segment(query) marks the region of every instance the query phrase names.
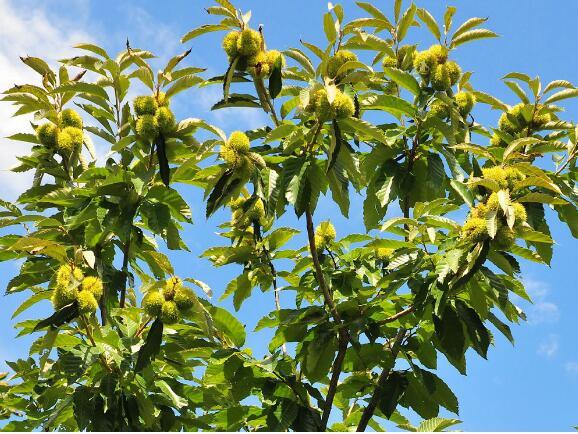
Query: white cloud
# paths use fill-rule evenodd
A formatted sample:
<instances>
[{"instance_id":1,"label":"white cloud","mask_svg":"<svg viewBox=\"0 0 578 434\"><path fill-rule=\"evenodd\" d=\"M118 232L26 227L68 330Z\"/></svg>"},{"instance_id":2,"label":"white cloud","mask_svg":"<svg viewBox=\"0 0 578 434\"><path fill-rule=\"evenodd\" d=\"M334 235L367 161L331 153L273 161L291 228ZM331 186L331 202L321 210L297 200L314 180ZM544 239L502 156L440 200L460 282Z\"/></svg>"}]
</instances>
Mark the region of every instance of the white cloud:
<instances>
[{"instance_id":1,"label":"white cloud","mask_svg":"<svg viewBox=\"0 0 578 434\"><path fill-rule=\"evenodd\" d=\"M529 278L524 279L524 284L528 293L533 301L533 305L530 306L527 311L528 321L531 324L554 323L559 320L560 314L558 306L554 303L547 299L551 289L548 284L545 282Z\"/></svg>"},{"instance_id":2,"label":"white cloud","mask_svg":"<svg viewBox=\"0 0 578 434\"><path fill-rule=\"evenodd\" d=\"M542 341L539 346L537 352L539 355L544 356L548 358L554 357L557 353L559 348L559 336L555 334L550 334L547 338Z\"/></svg>"},{"instance_id":3,"label":"white cloud","mask_svg":"<svg viewBox=\"0 0 578 434\"><path fill-rule=\"evenodd\" d=\"M565 363L564 367L566 372L573 375L578 375L578 362L572 361L570 362Z\"/></svg>"},{"instance_id":4,"label":"white cloud","mask_svg":"<svg viewBox=\"0 0 578 434\"><path fill-rule=\"evenodd\" d=\"M47 15L46 11L36 5L32 7L9 0L0 0L0 72L0 90L4 91L15 84L32 83L39 83L41 77L20 61L18 57L28 55L42 57L54 66L59 58L68 56L73 52L72 45L82 41L89 41L90 37L84 32L77 30L82 27L79 22L76 26L67 25L67 22ZM6 139L4 137L20 132L32 132L29 122L30 116L22 116L11 118L15 108L6 102L0 102L0 182L2 186L2 195L4 199L12 200L30 185L32 173L16 174L7 170L17 163L16 156L26 154L30 148L27 144Z\"/></svg>"}]
</instances>

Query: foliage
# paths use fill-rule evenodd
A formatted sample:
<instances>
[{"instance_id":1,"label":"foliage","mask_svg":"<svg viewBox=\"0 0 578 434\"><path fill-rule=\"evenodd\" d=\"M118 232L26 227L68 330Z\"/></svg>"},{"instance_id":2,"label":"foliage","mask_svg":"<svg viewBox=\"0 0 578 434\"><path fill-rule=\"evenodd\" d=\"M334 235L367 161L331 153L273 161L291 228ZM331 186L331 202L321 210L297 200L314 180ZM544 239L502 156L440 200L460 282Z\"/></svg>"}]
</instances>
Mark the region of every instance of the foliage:
<instances>
[{"instance_id":1,"label":"foliage","mask_svg":"<svg viewBox=\"0 0 578 434\"><path fill-rule=\"evenodd\" d=\"M356 3L368 16L347 22L341 5L331 5L322 20L327 44L321 47L302 41L303 47L268 51L263 29L250 29L250 12L242 14L227 0L220 0L206 11L222 20L193 30L183 37L184 43L209 32L224 31L223 47L229 59L221 77L203 78L204 69L182 65L190 50L171 59L156 75L149 63L153 53L129 46L114 57L94 44L79 44L80 55L64 60L55 72L41 58L27 57L21 60L39 74L39 84L17 85L3 93L17 108L16 115L34 114L35 134L21 132L11 138L34 144L15 171L35 171L33 184L14 204L2 201L1 226L14 228L0 238L0 260L23 262L19 274L8 283L7 294L25 291L30 295L13 316L51 298L56 311L49 317L18 322L19 336L36 336L28 358L8 363L12 371L0 382L0 417L8 420L6 430L268 430L272 431L381 430L385 418L410 431L440 431L459 421L437 417L441 407L457 415L458 399L436 371L439 354L465 375L468 349L486 358L497 331L513 341L509 325L524 320L524 313L512 301L513 294L529 300L520 277L519 258L549 265L554 251L545 209L550 207L578 238L576 164L578 127L562 117L560 101L578 96L578 90L570 82L558 80L545 85L523 73L509 73L503 80L520 102L511 106L472 86L469 73L452 60L453 49L468 42L497 35L481 27L485 18L472 18L452 31L454 8L448 7L441 27L428 11L396 0L391 18L369 2ZM178 185L184 183L204 189L208 218L223 207L231 210L232 220L222 224L224 245L208 247L203 255L214 267L233 266L240 271L223 292L239 311L255 289L272 292L275 303L255 330L273 329L268 356L259 360L246 345L246 328L233 314L210 301L211 289L195 277L177 278L166 250L189 250L180 236L192 212ZM272 124L227 136L219 128L199 119L176 120L169 103L179 93L221 83L224 97L212 108L251 107L269 113ZM314 222L320 196L330 196L347 218L352 194L363 195L363 227L338 235L330 222ZM473 115L481 104L502 112L498 126L480 125ZM438 42L422 48L405 41L418 25L428 29ZM95 162L93 139L108 143L111 152L102 165ZM287 212L296 213L295 228L278 226L277 220ZM126 95L136 84L149 90L131 104ZM300 232L307 236L307 245L288 249L287 244ZM416 428L404 417L407 408L426 420ZM293 304L281 307L279 291L292 296ZM390 218L387 211L398 206L402 216ZM255 92L234 93L250 84ZM555 168L544 159L552 153Z\"/></svg>"}]
</instances>

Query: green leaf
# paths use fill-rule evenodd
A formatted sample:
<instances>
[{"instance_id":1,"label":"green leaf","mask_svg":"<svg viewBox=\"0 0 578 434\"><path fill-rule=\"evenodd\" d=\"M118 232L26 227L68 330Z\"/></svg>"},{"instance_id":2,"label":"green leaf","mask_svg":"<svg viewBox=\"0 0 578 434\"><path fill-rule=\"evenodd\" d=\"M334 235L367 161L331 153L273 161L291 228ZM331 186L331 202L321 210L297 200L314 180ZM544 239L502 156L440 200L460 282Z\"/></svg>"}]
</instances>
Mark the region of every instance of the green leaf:
<instances>
[{"instance_id":1,"label":"green leaf","mask_svg":"<svg viewBox=\"0 0 578 434\"><path fill-rule=\"evenodd\" d=\"M455 419L449 419L438 417L433 418L422 421L417 429L417 432L443 432L448 428L455 425L462 423L462 421Z\"/></svg>"},{"instance_id":2,"label":"green leaf","mask_svg":"<svg viewBox=\"0 0 578 434\"><path fill-rule=\"evenodd\" d=\"M448 6L446 9L444 16L444 29L446 34L448 34L452 25L453 17L457 9L453 6Z\"/></svg>"},{"instance_id":3,"label":"green leaf","mask_svg":"<svg viewBox=\"0 0 578 434\"><path fill-rule=\"evenodd\" d=\"M404 88L408 90L413 94L417 96L420 92L420 87L418 81L409 73L405 71L395 68L384 67L384 74L390 78L399 85Z\"/></svg>"},{"instance_id":4,"label":"green leaf","mask_svg":"<svg viewBox=\"0 0 578 434\"><path fill-rule=\"evenodd\" d=\"M575 89L566 89L558 92L552 95L548 98L546 100L543 104L551 104L551 103L566 99L578 97L578 89L573 88Z\"/></svg>"},{"instance_id":5,"label":"green leaf","mask_svg":"<svg viewBox=\"0 0 578 434\"><path fill-rule=\"evenodd\" d=\"M206 33L230 29L230 27L226 25L216 24L206 24L190 31L181 38L181 43L184 43L190 40Z\"/></svg>"},{"instance_id":6,"label":"green leaf","mask_svg":"<svg viewBox=\"0 0 578 434\"><path fill-rule=\"evenodd\" d=\"M145 342L138 352L137 359L134 371L139 372L149 365L160 352L163 334L163 324L161 320L157 318L151 326L147 335Z\"/></svg>"},{"instance_id":7,"label":"green leaf","mask_svg":"<svg viewBox=\"0 0 578 434\"><path fill-rule=\"evenodd\" d=\"M159 173L162 181L167 188L170 183L170 169L168 159L166 153L166 145L164 137L160 135L155 139L155 144L157 159L159 166Z\"/></svg>"},{"instance_id":8,"label":"green leaf","mask_svg":"<svg viewBox=\"0 0 578 434\"><path fill-rule=\"evenodd\" d=\"M416 110L415 106L401 98L393 95L388 95L383 94L379 95L372 95L364 99L361 103L362 110L376 110L385 111L397 116L405 115L414 118L416 115Z\"/></svg>"},{"instance_id":9,"label":"green leaf","mask_svg":"<svg viewBox=\"0 0 578 434\"><path fill-rule=\"evenodd\" d=\"M472 193L465 184L456 180L450 180L450 184L463 200L467 204L471 207L474 207L474 198Z\"/></svg>"},{"instance_id":10,"label":"green leaf","mask_svg":"<svg viewBox=\"0 0 578 434\"><path fill-rule=\"evenodd\" d=\"M430 31L435 37L437 40L441 40L441 34L439 26L435 19L427 10L423 8L418 8L417 13L418 17L424 22Z\"/></svg>"},{"instance_id":11,"label":"green leaf","mask_svg":"<svg viewBox=\"0 0 578 434\"><path fill-rule=\"evenodd\" d=\"M229 98L229 93L231 82L232 82L236 67L237 64L241 57L234 57L230 62L227 70L224 77L223 84L223 99L226 104Z\"/></svg>"},{"instance_id":12,"label":"green leaf","mask_svg":"<svg viewBox=\"0 0 578 434\"><path fill-rule=\"evenodd\" d=\"M14 312L11 318L15 318L16 317L37 303L43 300L49 300L52 294L52 291L45 291L43 290L31 296L24 301Z\"/></svg>"},{"instance_id":13,"label":"green leaf","mask_svg":"<svg viewBox=\"0 0 578 434\"><path fill-rule=\"evenodd\" d=\"M246 332L242 323L237 320L234 316L224 309L214 306L210 308L214 327L225 335L235 346L240 347L244 345L246 337Z\"/></svg>"},{"instance_id":14,"label":"green leaf","mask_svg":"<svg viewBox=\"0 0 578 434\"><path fill-rule=\"evenodd\" d=\"M329 43L332 44L335 42L337 37L336 24L331 13L328 12L324 14L323 21L323 26L326 37Z\"/></svg>"},{"instance_id":15,"label":"green leaf","mask_svg":"<svg viewBox=\"0 0 578 434\"><path fill-rule=\"evenodd\" d=\"M389 419L395 411L400 400L408 386L408 381L404 373L396 371L392 371L389 375L386 380L382 389L382 392L379 397L378 407L383 414Z\"/></svg>"},{"instance_id":16,"label":"green leaf","mask_svg":"<svg viewBox=\"0 0 578 434\"><path fill-rule=\"evenodd\" d=\"M186 399L176 394L173 389L169 386L167 382L162 380L155 381L155 385L169 398L176 408L180 409L186 407L188 404Z\"/></svg>"},{"instance_id":17,"label":"green leaf","mask_svg":"<svg viewBox=\"0 0 578 434\"><path fill-rule=\"evenodd\" d=\"M78 316L78 304L75 302L62 308L49 317L37 323L32 331L37 331L43 328L49 327L54 328L60 327L62 325L69 322Z\"/></svg>"},{"instance_id":18,"label":"green leaf","mask_svg":"<svg viewBox=\"0 0 578 434\"><path fill-rule=\"evenodd\" d=\"M453 363L463 358L466 348L466 342L462 324L455 310L450 306L446 306L441 317L442 318L434 317L435 332L439 340L441 346L444 352Z\"/></svg>"},{"instance_id":19,"label":"green leaf","mask_svg":"<svg viewBox=\"0 0 578 434\"><path fill-rule=\"evenodd\" d=\"M71 83L65 84L55 88L49 93L54 94L61 94L69 92L80 93L86 93L92 95L108 100L108 95L104 88L96 84L80 82L73 82Z\"/></svg>"},{"instance_id":20,"label":"green leaf","mask_svg":"<svg viewBox=\"0 0 578 434\"><path fill-rule=\"evenodd\" d=\"M307 378L314 382L320 381L326 377L330 369L337 350L337 340L335 335L331 333L322 332L316 333L314 338L307 346L307 352L305 358L305 362L303 366L304 372Z\"/></svg>"},{"instance_id":21,"label":"green leaf","mask_svg":"<svg viewBox=\"0 0 578 434\"><path fill-rule=\"evenodd\" d=\"M409 28L413 23L415 14L417 9L416 5L412 3L408 9L404 12L397 26L397 37L398 41L402 41L405 37Z\"/></svg>"},{"instance_id":22,"label":"green leaf","mask_svg":"<svg viewBox=\"0 0 578 434\"><path fill-rule=\"evenodd\" d=\"M282 76L282 68L281 61L279 58L277 64L273 68L269 80L269 84L268 88L271 98L274 99L278 96L281 91L283 87Z\"/></svg>"},{"instance_id":23,"label":"green leaf","mask_svg":"<svg viewBox=\"0 0 578 434\"><path fill-rule=\"evenodd\" d=\"M211 110L216 110L224 108L235 107L261 108L261 104L251 95L237 94L230 94L226 102L224 99L218 102L211 107Z\"/></svg>"},{"instance_id":24,"label":"green leaf","mask_svg":"<svg viewBox=\"0 0 578 434\"><path fill-rule=\"evenodd\" d=\"M108 53L102 48L94 44L86 43L80 43L82 44L77 44L72 47L92 52L106 59L110 58L109 57Z\"/></svg>"},{"instance_id":25,"label":"green leaf","mask_svg":"<svg viewBox=\"0 0 578 434\"><path fill-rule=\"evenodd\" d=\"M486 29L476 29L470 30L465 32L459 36L452 39L451 44L451 48L454 48L465 43L472 41L481 39L499 37L496 33L490 30Z\"/></svg>"}]
</instances>

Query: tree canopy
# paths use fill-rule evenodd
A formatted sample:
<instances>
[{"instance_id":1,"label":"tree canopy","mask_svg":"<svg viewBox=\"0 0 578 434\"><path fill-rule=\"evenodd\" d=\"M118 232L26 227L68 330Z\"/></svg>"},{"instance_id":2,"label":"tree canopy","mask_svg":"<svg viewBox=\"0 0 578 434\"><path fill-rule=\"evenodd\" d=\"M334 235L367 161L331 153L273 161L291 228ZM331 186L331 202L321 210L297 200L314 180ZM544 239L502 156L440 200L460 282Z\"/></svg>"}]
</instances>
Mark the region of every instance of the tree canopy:
<instances>
[{"instance_id":1,"label":"tree canopy","mask_svg":"<svg viewBox=\"0 0 578 434\"><path fill-rule=\"evenodd\" d=\"M520 275L520 259L549 265L554 251L547 217L556 216L578 238L577 125L563 113L564 100L578 96L578 88L565 79L546 83L518 71L502 77L513 97L506 103L469 83L472 73L452 59L456 47L497 36L481 17L454 24L454 7L437 18L425 9L396 0L387 12L368 2L356 2L366 16L349 22L341 5L331 3L321 21L327 42L321 47L302 40L296 47L281 51L267 45L267 33L251 25L251 12L238 10L227 0L218 0L208 10L210 22L183 35L183 45L210 32L223 32L222 47L228 58L220 76L209 77L204 67L188 65L189 49L172 58L156 73L151 66L152 52L129 45L114 56L95 44L77 44L78 53L54 68L39 56L20 59L39 75L36 83L14 85L1 98L15 106L15 116L32 115L31 128L9 138L33 144L14 171L34 173L33 184L12 203L0 200L0 260L21 263L19 273L8 282L7 295L26 291L27 298L15 312L19 336L34 335L28 358L7 362L12 371L0 375L0 414L5 430L326 431L383 430L388 421L408 431L443 431L460 421L439 417L441 408L458 415L458 398L437 372L438 357L446 358L460 373L466 374L466 353L486 358L498 332L514 342L510 326L526 319L513 298L529 299ZM271 293L271 303L255 330L272 329L267 357L259 358L246 343L249 331L236 315L221 306L201 276L175 276L170 252L189 250L181 235L194 229L190 207L203 208L213 220L229 209L231 218L219 222L223 243L204 248L207 267L236 269L236 278L214 292L232 298L236 312L259 291ZM231 135L200 118L177 119L170 106L173 98L190 98L207 85L222 87L222 98L211 109L249 108L266 112L269 123L249 131L241 123ZM345 217L362 212L364 225L338 235L330 220L315 212L321 200L333 201ZM498 125L483 125L476 120L476 110L483 105L500 112ZM52 313L44 318L21 319L33 305L51 303ZM409 36L418 27L429 30L436 43L414 44ZM190 203L181 187L186 184L203 190L205 203ZM97 160L93 141L106 144L110 153ZM349 209L354 194L363 198L363 210ZM410 425L408 409L424 420L419 426ZM277 220L288 215L292 225L282 226ZM281 304L279 293L292 303Z\"/></svg>"}]
</instances>

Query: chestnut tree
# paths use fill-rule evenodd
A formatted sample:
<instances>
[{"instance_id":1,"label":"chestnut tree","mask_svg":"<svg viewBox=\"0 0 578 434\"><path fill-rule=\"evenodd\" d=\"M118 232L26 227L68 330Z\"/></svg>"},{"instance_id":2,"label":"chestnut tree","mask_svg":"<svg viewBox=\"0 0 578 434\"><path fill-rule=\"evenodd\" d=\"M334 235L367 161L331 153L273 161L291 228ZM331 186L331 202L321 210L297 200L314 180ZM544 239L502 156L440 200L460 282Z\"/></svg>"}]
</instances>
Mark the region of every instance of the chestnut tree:
<instances>
[{"instance_id":1,"label":"chestnut tree","mask_svg":"<svg viewBox=\"0 0 578 434\"><path fill-rule=\"evenodd\" d=\"M267 34L227 0L206 9L212 21L183 35L183 44L211 32L223 32L222 47L228 58L220 76L209 78L203 68L186 64L189 50L170 59L158 73L151 68L151 52L128 45L115 56L94 44L78 44L79 55L62 61L56 70L38 56L20 59L40 75L34 84L19 84L5 91L2 99L15 105L16 116L32 114L31 129L10 137L33 145L14 171L34 171L33 184L12 203L1 201L0 261L20 261L20 272L8 282L7 295L26 291L27 299L13 314L20 318L36 303L53 306L50 316L18 321L18 336L35 336L27 358L7 362L11 372L0 375L0 414L6 430L170 430L271 431L382 430L389 422L408 430L441 431L460 421L438 417L441 407L458 415L458 399L437 372L437 358L444 357L461 373L466 374L466 354L486 358L496 332L514 341L509 326L526 318L511 296L529 299L520 276L520 259L549 265L554 251L547 216L556 216L578 238L577 126L563 114L562 101L578 96L578 89L565 79L546 83L516 71L502 78L513 94L507 103L470 84L471 72L454 60L454 50L474 41L497 36L480 17L455 24L453 6L437 19L425 9L396 0L391 11L382 11L370 2L356 2L365 17L348 21L342 6L330 4L321 21L327 41L320 46L304 41L283 52L267 45ZM236 314L221 307L199 276L176 276L169 252L188 249L180 234L193 230L190 206L205 208L207 219L223 208L230 210L231 220L219 221L223 244L205 247L206 267L233 267L239 274L217 293L231 298L238 312L257 290L272 294L255 331L272 329L267 356L259 358L245 345L247 330ZM271 120L260 128L247 131L241 123L231 135L199 118L176 119L171 109L172 98L191 98L204 86L222 86L222 98L212 110L235 107L263 110ZM320 201L333 201L345 217L362 211L364 225L340 234L318 210ZM500 112L498 125L483 125L476 120L476 111L485 106ZM205 202L190 204L181 187L184 183L203 189ZM432 34L417 45L406 41L419 26ZM110 147L105 159L96 160L93 140ZM407 420L407 408L425 420L417 428ZM353 197L363 199L363 210L349 209ZM147 91L130 101L127 96L134 87ZM276 223L287 213L292 227Z\"/></svg>"}]
</instances>

